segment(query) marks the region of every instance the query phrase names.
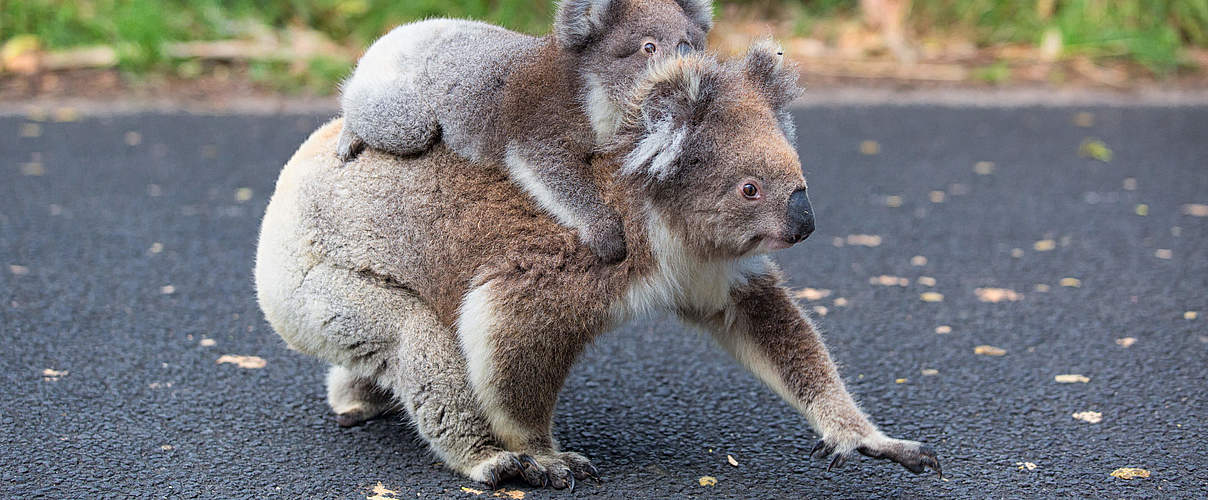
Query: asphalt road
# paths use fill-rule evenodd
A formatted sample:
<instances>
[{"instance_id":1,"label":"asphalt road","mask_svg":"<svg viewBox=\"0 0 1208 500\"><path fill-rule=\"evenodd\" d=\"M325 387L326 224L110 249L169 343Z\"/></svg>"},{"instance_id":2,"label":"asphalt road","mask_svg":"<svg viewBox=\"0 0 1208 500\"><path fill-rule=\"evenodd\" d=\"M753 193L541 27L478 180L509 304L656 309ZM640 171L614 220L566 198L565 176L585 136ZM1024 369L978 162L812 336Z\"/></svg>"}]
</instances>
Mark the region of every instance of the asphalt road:
<instances>
[{"instance_id":1,"label":"asphalt road","mask_svg":"<svg viewBox=\"0 0 1208 500\"><path fill-rule=\"evenodd\" d=\"M604 497L984 497L1206 498L1208 490L1208 217L1184 214L1184 204L1208 204L1208 108L964 109L921 107L821 107L799 111L801 150L820 229L807 242L776 255L794 286L830 290L830 295L803 304L828 308L819 320L852 392L889 435L929 442L941 456L947 477L915 476L890 463L858 458L833 473L806 456L814 438L804 420L704 338L663 317L639 322L603 338L574 371L559 402L556 434L565 447L592 457L604 477L603 485L581 484L576 495ZM39 122L24 116L0 117L0 324L0 497L366 497L379 482L399 498L473 498L462 487L483 488L440 467L404 422L382 420L354 429L338 429L324 401L322 364L287 349L264 322L254 300L251 272L258 225L280 167L322 116L201 116L155 114ZM1115 155L1106 163L1078 155L1086 138L1099 138ZM216 362L226 354L262 357L262 369ZM1109 474L1121 467L1145 468L1150 477L1125 481ZM509 483L532 499L564 495ZM1000 303L979 301L978 288L1006 289L997 293ZM1002 348L1005 356L975 355L980 344ZM1072 413L1101 412L1098 424L1077 420ZM1056 383L1062 374L1084 375L1089 383ZM1075 124L1077 112L1090 112L1090 127ZM943 294L938 303L921 300L925 292ZM701 476L715 476L716 486L700 486Z\"/></svg>"}]
</instances>

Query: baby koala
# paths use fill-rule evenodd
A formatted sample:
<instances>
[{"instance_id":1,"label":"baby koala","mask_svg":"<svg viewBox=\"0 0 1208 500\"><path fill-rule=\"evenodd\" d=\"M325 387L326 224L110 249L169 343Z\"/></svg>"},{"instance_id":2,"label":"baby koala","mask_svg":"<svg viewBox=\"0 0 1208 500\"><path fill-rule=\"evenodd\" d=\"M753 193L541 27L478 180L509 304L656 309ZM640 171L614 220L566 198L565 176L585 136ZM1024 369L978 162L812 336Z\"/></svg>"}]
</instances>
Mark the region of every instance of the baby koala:
<instances>
[{"instance_id":1,"label":"baby koala","mask_svg":"<svg viewBox=\"0 0 1208 500\"><path fill-rule=\"evenodd\" d=\"M509 176L562 225L578 230L580 240L607 264L623 260L627 253L619 215L605 204L589 170L589 159L599 146L611 140L619 125L623 100L651 59L704 49L706 32L712 27L712 8L710 0L562 0L558 6L552 34L537 38L473 20L433 19L400 26L376 41L366 52L342 90L343 126L336 154L347 162L367 146L401 155L422 154L440 139L458 154L475 163L506 165Z\"/></svg>"}]
</instances>

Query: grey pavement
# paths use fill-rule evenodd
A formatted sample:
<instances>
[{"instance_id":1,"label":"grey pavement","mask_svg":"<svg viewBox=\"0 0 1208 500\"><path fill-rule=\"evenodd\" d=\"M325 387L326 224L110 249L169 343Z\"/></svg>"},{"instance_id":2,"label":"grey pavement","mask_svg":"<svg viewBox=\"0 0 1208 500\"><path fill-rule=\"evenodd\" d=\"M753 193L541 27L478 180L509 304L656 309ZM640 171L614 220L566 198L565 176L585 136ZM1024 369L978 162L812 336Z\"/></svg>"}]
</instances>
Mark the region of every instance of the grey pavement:
<instances>
[{"instance_id":1,"label":"grey pavement","mask_svg":"<svg viewBox=\"0 0 1208 500\"><path fill-rule=\"evenodd\" d=\"M810 240L776 255L794 288L819 289L801 302L815 313L851 390L888 435L925 441L940 453L946 476L914 475L893 464L859 457L835 472L806 456L815 439L804 420L706 339L664 317L637 322L604 337L573 371L558 405L556 435L565 447L593 458L604 484L580 484L577 496L751 498L986 497L1206 498L1208 493L1208 219L1208 142L1208 107L977 108L913 106L814 106L797 113L801 153L820 227ZM63 122L11 115L0 119L0 424L0 498L249 497L365 498L379 482L397 498L474 498L479 486L440 467L407 424L396 419L338 429L324 401L322 363L286 349L262 318L254 299L251 274L258 225L280 167L325 115L200 116L172 113L89 117ZM1109 163L1078 155L1086 139L1098 139L1115 153ZM217 362L223 355L258 356L267 362L261 369ZM1147 469L1149 478L1126 480L1109 475L1122 466ZM568 495L510 483L528 499ZM1056 375L1083 374L1089 382L1056 383ZM983 345L1003 349L1002 356L974 354ZM1098 424L1075 418L1077 412L1099 412ZM716 477L716 486L700 486L701 476Z\"/></svg>"}]
</instances>

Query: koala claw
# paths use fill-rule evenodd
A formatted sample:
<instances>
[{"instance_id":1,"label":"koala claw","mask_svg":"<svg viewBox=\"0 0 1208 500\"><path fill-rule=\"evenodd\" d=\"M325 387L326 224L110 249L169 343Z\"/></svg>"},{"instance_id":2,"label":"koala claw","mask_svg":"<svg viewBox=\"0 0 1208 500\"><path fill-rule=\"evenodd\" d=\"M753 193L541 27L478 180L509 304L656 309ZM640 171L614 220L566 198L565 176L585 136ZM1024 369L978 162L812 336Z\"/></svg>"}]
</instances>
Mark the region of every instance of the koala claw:
<instances>
[{"instance_id":1,"label":"koala claw","mask_svg":"<svg viewBox=\"0 0 1208 500\"><path fill-rule=\"evenodd\" d=\"M923 472L928 468L934 469L942 478L942 469L937 456L933 449L915 442L883 438L874 444L859 445L855 450L869 458L888 459L898 463L913 473L917 474ZM809 455L814 458L820 458L834 456L827 468L827 472L840 468L846 461L850 453L835 453L836 444L830 443L820 440L815 444Z\"/></svg>"},{"instance_id":2,"label":"koala claw","mask_svg":"<svg viewBox=\"0 0 1208 500\"><path fill-rule=\"evenodd\" d=\"M524 454L519 456L524 465L519 475L532 486L574 490L578 480L592 478L598 480L598 470L584 457L575 453L565 452L540 452L535 456Z\"/></svg>"},{"instance_id":3,"label":"koala claw","mask_svg":"<svg viewBox=\"0 0 1208 500\"><path fill-rule=\"evenodd\" d=\"M366 147L366 143L346 126L344 126L341 131L337 144L336 153L338 158L343 162L347 162L356 158Z\"/></svg>"}]
</instances>

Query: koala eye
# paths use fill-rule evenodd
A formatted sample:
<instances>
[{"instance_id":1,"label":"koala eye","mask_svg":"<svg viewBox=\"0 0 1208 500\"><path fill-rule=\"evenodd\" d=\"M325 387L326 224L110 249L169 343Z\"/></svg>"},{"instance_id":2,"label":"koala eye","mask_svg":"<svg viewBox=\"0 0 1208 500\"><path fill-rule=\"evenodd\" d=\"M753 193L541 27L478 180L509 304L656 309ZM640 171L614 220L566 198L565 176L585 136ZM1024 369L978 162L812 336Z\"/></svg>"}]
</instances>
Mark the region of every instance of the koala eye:
<instances>
[{"instance_id":1,"label":"koala eye","mask_svg":"<svg viewBox=\"0 0 1208 500\"><path fill-rule=\"evenodd\" d=\"M754 200L759 198L760 194L759 189L755 184L751 183L744 183L740 189L741 193L745 198Z\"/></svg>"},{"instance_id":2,"label":"koala eye","mask_svg":"<svg viewBox=\"0 0 1208 500\"><path fill-rule=\"evenodd\" d=\"M679 55L688 55L693 51L693 47L686 41L683 41L678 44L676 48Z\"/></svg>"},{"instance_id":3,"label":"koala eye","mask_svg":"<svg viewBox=\"0 0 1208 500\"><path fill-rule=\"evenodd\" d=\"M643 45L642 50L648 55L653 55L657 51L657 47L655 43L651 42L648 42Z\"/></svg>"}]
</instances>

